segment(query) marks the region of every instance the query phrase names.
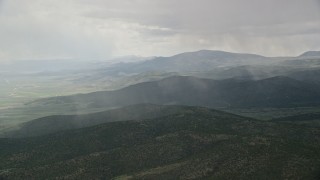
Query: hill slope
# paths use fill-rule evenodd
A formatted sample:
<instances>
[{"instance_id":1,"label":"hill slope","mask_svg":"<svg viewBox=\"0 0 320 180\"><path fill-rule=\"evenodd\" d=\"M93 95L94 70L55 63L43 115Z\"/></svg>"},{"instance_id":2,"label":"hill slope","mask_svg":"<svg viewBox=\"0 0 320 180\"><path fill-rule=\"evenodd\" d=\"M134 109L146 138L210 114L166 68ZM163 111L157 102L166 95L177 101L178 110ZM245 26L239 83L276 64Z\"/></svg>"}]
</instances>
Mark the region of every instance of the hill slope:
<instances>
[{"instance_id":1,"label":"hill slope","mask_svg":"<svg viewBox=\"0 0 320 180\"><path fill-rule=\"evenodd\" d=\"M272 121L277 122L293 123L298 124L304 125L312 127L320 127L320 113L304 113L306 114L302 114L290 116L278 118L272 119Z\"/></svg>"},{"instance_id":2,"label":"hill slope","mask_svg":"<svg viewBox=\"0 0 320 180\"><path fill-rule=\"evenodd\" d=\"M290 77L298 80L299 80L307 82L320 83L320 69L308 69L310 70L299 71L293 72L287 75Z\"/></svg>"},{"instance_id":3,"label":"hill slope","mask_svg":"<svg viewBox=\"0 0 320 180\"><path fill-rule=\"evenodd\" d=\"M120 107L129 105L146 103L159 104L176 104L215 107L286 107L305 106L320 105L320 89L318 85L305 83L300 81L285 77L275 77L262 80L238 80L234 79L220 80L215 80L203 79L192 77L176 76L157 81L136 84L116 91L105 91L86 94L82 94L71 96L57 97L39 100L31 104L37 106L71 104L86 105L86 108L91 107Z\"/></svg>"},{"instance_id":4,"label":"hill slope","mask_svg":"<svg viewBox=\"0 0 320 180\"><path fill-rule=\"evenodd\" d=\"M296 179L319 179L320 157L320 128L311 128L295 125L257 121L226 113L205 108L189 107L184 107L184 111L176 114L150 120L114 122L87 128L67 131L52 135L33 138L15 139L0 139L0 177L11 179L42 179L46 178L71 179L194 179Z\"/></svg>"},{"instance_id":5,"label":"hill slope","mask_svg":"<svg viewBox=\"0 0 320 180\"><path fill-rule=\"evenodd\" d=\"M57 132L70 129L75 129L92 126L109 122L121 121L136 120L141 120L146 119L157 118L174 114L177 114L185 111L185 107L175 106L164 106L148 104L140 104L142 105L129 106L122 108L110 110L102 112L95 113L82 115L59 115L49 116L37 119L23 123L20 125L19 129L7 132L1 135L4 137L23 137L38 136Z\"/></svg>"}]
</instances>

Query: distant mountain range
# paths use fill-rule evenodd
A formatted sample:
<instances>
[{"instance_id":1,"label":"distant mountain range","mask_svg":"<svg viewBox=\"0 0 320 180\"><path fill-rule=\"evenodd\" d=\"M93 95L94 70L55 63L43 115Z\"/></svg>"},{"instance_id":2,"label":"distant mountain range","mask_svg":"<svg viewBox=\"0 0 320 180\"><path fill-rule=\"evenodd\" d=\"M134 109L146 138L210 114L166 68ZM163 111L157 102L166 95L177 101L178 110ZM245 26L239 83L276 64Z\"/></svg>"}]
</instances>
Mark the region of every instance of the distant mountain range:
<instances>
[{"instance_id":1,"label":"distant mountain range","mask_svg":"<svg viewBox=\"0 0 320 180\"><path fill-rule=\"evenodd\" d=\"M307 54L315 54L310 52L307 52L303 55L296 57L268 57L252 54L233 53L220 51L204 50L199 51L182 53L169 57L157 57L149 59L145 61L125 63L117 63L108 67L102 66L90 71L88 71L82 76L80 76L73 81L78 84L98 84L102 85L108 83L107 88L113 87L117 88L141 82L145 82L150 79L150 75L155 74L159 75L156 78L160 79L166 77L168 73L176 73L177 75L192 76L215 79L238 78L262 79L277 76L286 76L290 73L297 71L308 70L308 68L316 68L320 69L320 56L316 57L308 58Z\"/></svg>"},{"instance_id":2,"label":"distant mountain range","mask_svg":"<svg viewBox=\"0 0 320 180\"><path fill-rule=\"evenodd\" d=\"M225 52L221 51L201 50L202 51L184 53L169 57L157 57L147 61L136 63L126 63L116 64L115 66L105 69L105 73L108 74L127 73L127 74L147 72L150 71L180 72L191 71L206 71L214 69L218 67L245 65L252 64L250 65L263 64L269 64L275 62L276 60L258 55L252 54L245 54Z\"/></svg>"},{"instance_id":3,"label":"distant mountain range","mask_svg":"<svg viewBox=\"0 0 320 180\"><path fill-rule=\"evenodd\" d=\"M62 66L67 69L71 67L77 69L81 66L80 70L69 70L44 72L32 74L15 73L4 74L0 73L3 81L12 83L4 85L0 99L7 103L2 103L0 108L17 107L0 111L0 130L9 128L17 123L25 122L36 118L58 114L79 114L103 111L108 109L143 103L164 104L177 104L207 106L216 108L277 107L295 107L314 106L318 105L318 93L311 89L318 89L319 84L320 58L316 57L277 57L273 58L250 54L243 54L218 51L202 50L202 51L182 53L171 57L158 57L143 61L113 64L103 62L90 64L82 63L75 65L60 61L52 64L45 62L37 65L43 68L56 69ZM173 76L191 76L196 78L214 80L199 83L210 87L210 90L204 90L188 81L185 86L180 84L180 80L174 81L178 85L159 87L156 82ZM87 93L95 92L91 94L43 99L38 100L34 103L27 103L37 98L68 95L75 93ZM278 76L271 82L282 77L282 82L278 81L277 85L265 83L261 89L258 82ZM170 88L177 92L166 93ZM32 66L32 63L25 67ZM290 87L295 83L295 87ZM23 102L27 105L22 106ZM126 57L135 59L135 57Z\"/></svg>"},{"instance_id":4,"label":"distant mountain range","mask_svg":"<svg viewBox=\"0 0 320 180\"><path fill-rule=\"evenodd\" d=\"M209 71L217 68L226 67L231 67L247 65L253 66L258 65L274 65L282 63L283 61L290 60L305 59L309 57L316 58L320 58L320 51L312 51L306 52L301 55L297 57L287 57L277 58L265 57L260 55L252 54L234 53L221 51L205 50L202 50L194 52L188 52L179 54L169 57L156 57L152 59L146 61L135 63L123 63L117 64L109 68L105 69L105 73L109 74L126 73L126 74L139 73L151 71L179 72L202 71Z\"/></svg>"}]
</instances>

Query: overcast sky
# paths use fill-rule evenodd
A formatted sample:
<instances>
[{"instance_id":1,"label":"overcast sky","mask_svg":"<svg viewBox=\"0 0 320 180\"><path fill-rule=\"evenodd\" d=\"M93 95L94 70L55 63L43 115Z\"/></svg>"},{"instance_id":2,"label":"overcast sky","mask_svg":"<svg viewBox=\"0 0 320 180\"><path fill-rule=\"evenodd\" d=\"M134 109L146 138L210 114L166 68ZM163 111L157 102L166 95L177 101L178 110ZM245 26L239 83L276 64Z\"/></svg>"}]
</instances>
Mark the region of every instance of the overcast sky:
<instances>
[{"instance_id":1,"label":"overcast sky","mask_svg":"<svg viewBox=\"0 0 320 180\"><path fill-rule=\"evenodd\" d=\"M107 59L111 57L129 55L152 56L167 56L182 52L206 49L253 53L269 56L277 56L296 55L308 50L320 50L320 0L59 0L0 0L0 61L8 61L30 59L58 59L66 58L91 59Z\"/></svg>"}]
</instances>

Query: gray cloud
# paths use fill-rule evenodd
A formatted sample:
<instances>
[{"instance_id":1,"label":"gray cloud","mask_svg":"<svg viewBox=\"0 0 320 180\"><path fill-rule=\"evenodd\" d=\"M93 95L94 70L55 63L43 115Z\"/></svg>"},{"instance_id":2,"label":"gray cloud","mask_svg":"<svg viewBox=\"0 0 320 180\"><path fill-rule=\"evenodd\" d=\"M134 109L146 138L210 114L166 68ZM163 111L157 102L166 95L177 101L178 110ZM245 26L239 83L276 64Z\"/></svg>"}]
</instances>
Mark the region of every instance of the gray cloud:
<instances>
[{"instance_id":1,"label":"gray cloud","mask_svg":"<svg viewBox=\"0 0 320 180\"><path fill-rule=\"evenodd\" d=\"M273 56L290 55L295 55L308 50L320 50L320 0L264 0L260 1L252 0L137 0L67 0L63 1L47 0L30 0L26 1L12 0L0 0L0 61L24 59L59 58L105 59L112 56L136 54L145 56L156 55L170 55L181 52L203 49L214 49L238 52L247 52Z\"/></svg>"}]
</instances>

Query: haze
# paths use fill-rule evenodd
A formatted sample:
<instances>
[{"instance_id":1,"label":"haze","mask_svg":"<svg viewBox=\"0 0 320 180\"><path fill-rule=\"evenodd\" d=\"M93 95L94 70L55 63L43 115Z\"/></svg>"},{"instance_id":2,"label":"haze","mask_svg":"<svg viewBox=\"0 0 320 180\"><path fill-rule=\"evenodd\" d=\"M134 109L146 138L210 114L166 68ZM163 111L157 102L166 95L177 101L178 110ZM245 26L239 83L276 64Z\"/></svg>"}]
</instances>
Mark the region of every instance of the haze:
<instances>
[{"instance_id":1,"label":"haze","mask_svg":"<svg viewBox=\"0 0 320 180\"><path fill-rule=\"evenodd\" d=\"M215 0L131 0L118 1L114 0L67 0L63 1L45 0L30 0L26 1L14 0L0 0L0 62L9 62L21 60L40 59L67 59L102 60L117 56L133 55L148 56L168 56L182 52L204 49L211 49L243 53L247 52L270 56L293 56L309 50L320 50L320 0L266 0L262 1L248 0L235 1Z\"/></svg>"}]
</instances>

